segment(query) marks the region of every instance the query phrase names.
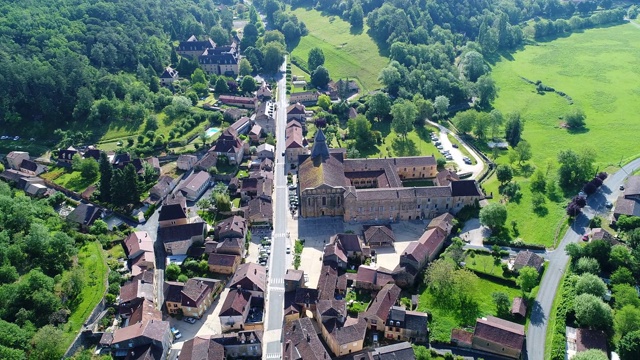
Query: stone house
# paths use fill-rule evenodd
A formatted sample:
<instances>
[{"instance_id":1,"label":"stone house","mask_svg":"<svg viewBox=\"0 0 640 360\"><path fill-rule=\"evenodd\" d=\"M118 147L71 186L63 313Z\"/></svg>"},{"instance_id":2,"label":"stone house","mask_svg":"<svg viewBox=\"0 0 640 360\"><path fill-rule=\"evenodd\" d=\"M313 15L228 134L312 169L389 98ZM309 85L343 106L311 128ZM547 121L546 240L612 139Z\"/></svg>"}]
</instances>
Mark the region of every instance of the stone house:
<instances>
[{"instance_id":1,"label":"stone house","mask_svg":"<svg viewBox=\"0 0 640 360\"><path fill-rule=\"evenodd\" d=\"M398 341L408 341L412 343L428 343L428 314L414 311L408 311L403 308L404 307L394 306L389 310L389 315L387 321L384 334L385 338Z\"/></svg>"},{"instance_id":2,"label":"stone house","mask_svg":"<svg viewBox=\"0 0 640 360\"><path fill-rule=\"evenodd\" d=\"M195 164L198 160L196 156L195 155L183 154L178 157L177 162L177 167L179 170L188 171L192 169Z\"/></svg>"}]
</instances>

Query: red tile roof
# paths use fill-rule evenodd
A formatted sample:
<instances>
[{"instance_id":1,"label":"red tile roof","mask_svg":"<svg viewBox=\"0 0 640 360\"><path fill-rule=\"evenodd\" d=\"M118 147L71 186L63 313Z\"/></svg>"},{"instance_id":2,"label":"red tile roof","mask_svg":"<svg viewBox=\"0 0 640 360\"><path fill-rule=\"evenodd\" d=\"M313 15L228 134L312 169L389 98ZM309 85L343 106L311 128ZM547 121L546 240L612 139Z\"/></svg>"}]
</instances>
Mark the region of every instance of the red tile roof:
<instances>
[{"instance_id":1,"label":"red tile roof","mask_svg":"<svg viewBox=\"0 0 640 360\"><path fill-rule=\"evenodd\" d=\"M235 289L230 289L220 311L219 316L234 316L243 315L246 309L246 307L250 305L251 298L251 294L246 291Z\"/></svg>"},{"instance_id":2,"label":"red tile roof","mask_svg":"<svg viewBox=\"0 0 640 360\"><path fill-rule=\"evenodd\" d=\"M401 289L394 284L387 284L376 294L365 314L365 316L376 316L385 323L389 313L390 308L395 304L398 299L400 295Z\"/></svg>"}]
</instances>

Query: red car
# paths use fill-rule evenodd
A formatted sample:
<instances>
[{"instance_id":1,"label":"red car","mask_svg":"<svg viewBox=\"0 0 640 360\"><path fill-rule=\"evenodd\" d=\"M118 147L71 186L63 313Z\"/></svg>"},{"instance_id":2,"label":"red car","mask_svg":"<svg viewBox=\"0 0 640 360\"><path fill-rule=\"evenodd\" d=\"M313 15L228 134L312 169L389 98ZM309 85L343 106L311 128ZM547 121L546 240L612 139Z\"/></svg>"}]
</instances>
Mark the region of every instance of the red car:
<instances>
[{"instance_id":1,"label":"red car","mask_svg":"<svg viewBox=\"0 0 640 360\"><path fill-rule=\"evenodd\" d=\"M584 235L582 238L583 241L588 241L589 240L589 236L588 235Z\"/></svg>"}]
</instances>

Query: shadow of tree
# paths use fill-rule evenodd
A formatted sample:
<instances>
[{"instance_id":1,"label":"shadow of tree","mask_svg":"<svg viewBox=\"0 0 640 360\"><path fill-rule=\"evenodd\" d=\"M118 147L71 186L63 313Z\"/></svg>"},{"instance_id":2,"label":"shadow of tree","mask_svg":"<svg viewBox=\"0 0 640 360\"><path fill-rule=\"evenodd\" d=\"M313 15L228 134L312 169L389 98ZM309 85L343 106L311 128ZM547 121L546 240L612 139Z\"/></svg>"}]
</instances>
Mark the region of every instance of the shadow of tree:
<instances>
[{"instance_id":1,"label":"shadow of tree","mask_svg":"<svg viewBox=\"0 0 640 360\"><path fill-rule=\"evenodd\" d=\"M353 35L361 35L363 32L363 26L351 26L350 29L350 34Z\"/></svg>"},{"instance_id":2,"label":"shadow of tree","mask_svg":"<svg viewBox=\"0 0 640 360\"><path fill-rule=\"evenodd\" d=\"M392 146L393 152L395 156L418 156L419 152L416 145L414 141L410 139L404 139L398 138L393 140Z\"/></svg>"},{"instance_id":3,"label":"shadow of tree","mask_svg":"<svg viewBox=\"0 0 640 360\"><path fill-rule=\"evenodd\" d=\"M431 135L432 131L423 126L416 126L415 130L419 138L423 141L427 143L431 143Z\"/></svg>"},{"instance_id":4,"label":"shadow of tree","mask_svg":"<svg viewBox=\"0 0 640 360\"><path fill-rule=\"evenodd\" d=\"M528 163L525 163L518 166L518 175L523 177L528 178L532 175L535 169L535 168L532 164Z\"/></svg>"},{"instance_id":5,"label":"shadow of tree","mask_svg":"<svg viewBox=\"0 0 640 360\"><path fill-rule=\"evenodd\" d=\"M534 300L531 307L530 323L534 325L539 325L543 324L546 319L546 317L544 314L541 304L536 300Z\"/></svg>"}]
</instances>

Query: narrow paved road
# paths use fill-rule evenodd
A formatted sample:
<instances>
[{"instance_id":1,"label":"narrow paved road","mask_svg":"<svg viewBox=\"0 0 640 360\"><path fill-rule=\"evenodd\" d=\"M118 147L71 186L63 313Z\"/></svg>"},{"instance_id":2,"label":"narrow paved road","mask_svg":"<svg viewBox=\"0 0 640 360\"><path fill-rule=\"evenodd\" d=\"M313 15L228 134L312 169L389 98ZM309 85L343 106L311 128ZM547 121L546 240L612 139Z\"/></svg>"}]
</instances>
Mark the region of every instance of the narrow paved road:
<instances>
[{"instance_id":1,"label":"narrow paved road","mask_svg":"<svg viewBox=\"0 0 640 360\"><path fill-rule=\"evenodd\" d=\"M532 311L530 323L527 333L527 355L529 360L543 360L545 350L546 332L548 324L548 319L559 283L568 263L569 259L564 250L567 244L578 242L585 233L589 220L598 214L606 212L605 203L609 201L614 202L621 192L618 187L623 184L627 176L640 167L640 157L626 165L606 179L603 186L596 193L588 198L587 205L583 210L583 214L576 218L573 224L565 234L557 249L552 252L548 253L549 263L539 289Z\"/></svg>"},{"instance_id":2,"label":"narrow paved road","mask_svg":"<svg viewBox=\"0 0 640 360\"><path fill-rule=\"evenodd\" d=\"M268 288L265 307L266 313L263 341L265 345L263 352L263 359L282 359L282 347L281 342L282 336L284 301L284 277L286 270L286 245L287 214L287 176L284 157L285 145L286 109L288 104L286 90L286 58L284 60L277 88L276 135L276 152L274 208L274 230L268 277Z\"/></svg>"},{"instance_id":3,"label":"narrow paved road","mask_svg":"<svg viewBox=\"0 0 640 360\"><path fill-rule=\"evenodd\" d=\"M485 165L481 157L461 139L457 135L438 123L428 120L427 123L438 128L440 131L440 136L439 138L445 150L449 150L454 160L460 169L457 173L464 173L471 172L472 174L471 179L476 179L483 169ZM458 149L453 147L451 142L448 137L448 134L451 134L471 155L475 159L476 163L475 165L469 165L464 163L463 158L465 155Z\"/></svg>"}]
</instances>

